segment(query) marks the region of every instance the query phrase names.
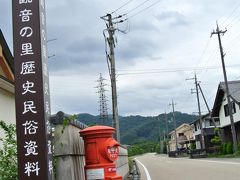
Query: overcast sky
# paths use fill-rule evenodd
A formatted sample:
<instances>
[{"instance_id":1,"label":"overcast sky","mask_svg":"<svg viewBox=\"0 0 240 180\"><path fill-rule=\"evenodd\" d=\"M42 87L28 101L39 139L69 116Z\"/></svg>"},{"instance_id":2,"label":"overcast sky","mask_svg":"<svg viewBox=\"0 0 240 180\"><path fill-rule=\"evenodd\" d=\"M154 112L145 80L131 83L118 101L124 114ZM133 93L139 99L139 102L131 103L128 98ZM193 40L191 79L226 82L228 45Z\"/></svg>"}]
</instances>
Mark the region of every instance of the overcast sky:
<instances>
[{"instance_id":1,"label":"overcast sky","mask_svg":"<svg viewBox=\"0 0 240 180\"><path fill-rule=\"evenodd\" d=\"M105 46L103 34L103 30L106 29L104 21L100 17L112 12L114 17L119 15L129 13L125 16L128 20L115 27L127 32L126 34L116 31L117 44L115 50L119 111L119 115L157 115L165 111L170 112L172 108L168 105L173 99L176 104L175 110L189 113L198 112L196 94L191 94L189 89L194 88L194 81L186 81L187 78L192 78L195 71L210 106L212 107L219 82L223 80L217 36L210 37L211 32L216 28L216 19L221 30L228 30L222 38L227 69L228 80L235 80L240 79L239 62L240 53L239 49L240 43L240 0L161 0L120 0L116 1L110 0L48 0L46 4L48 39L58 39L48 43L48 50L49 56L56 55L49 59L51 98L52 114L61 111L68 113L85 113L98 114L98 96L96 87L100 72L107 80L109 114L111 114L111 100L110 85L105 53ZM12 29L11 0L0 0L0 26L12 51ZM201 100L201 108L204 114L207 108ZM119 9L123 4L129 3Z\"/></svg>"}]
</instances>

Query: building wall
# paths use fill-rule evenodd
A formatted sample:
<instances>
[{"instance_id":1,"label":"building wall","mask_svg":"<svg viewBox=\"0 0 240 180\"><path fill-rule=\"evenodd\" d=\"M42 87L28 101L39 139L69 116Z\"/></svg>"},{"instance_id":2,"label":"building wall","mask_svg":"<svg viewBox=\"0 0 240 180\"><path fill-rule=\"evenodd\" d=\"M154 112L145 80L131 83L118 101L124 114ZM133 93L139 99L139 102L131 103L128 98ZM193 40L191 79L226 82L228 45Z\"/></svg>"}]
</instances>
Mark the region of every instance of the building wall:
<instances>
[{"instance_id":1,"label":"building wall","mask_svg":"<svg viewBox=\"0 0 240 180\"><path fill-rule=\"evenodd\" d=\"M177 139L179 139L179 133L183 133L184 137L185 135L188 141L194 139L193 136L193 132L191 126L187 124L182 124L181 126L177 127L176 131L177 135ZM172 151L176 151L176 144L175 137L175 133L173 130L170 134L171 136L171 140L169 142L169 150ZM178 148L180 149L185 147L186 149L186 144L178 144Z\"/></svg>"},{"instance_id":2,"label":"building wall","mask_svg":"<svg viewBox=\"0 0 240 180\"><path fill-rule=\"evenodd\" d=\"M223 127L230 125L230 116L225 117L224 109L224 105L228 104L227 103L226 95L225 93L223 100L223 102L222 102L219 114L220 122L220 126ZM235 102L236 111L237 112L233 114L234 123L235 122L239 122L240 120L240 111L239 104L238 106Z\"/></svg>"},{"instance_id":3,"label":"building wall","mask_svg":"<svg viewBox=\"0 0 240 180\"><path fill-rule=\"evenodd\" d=\"M8 124L16 124L15 109L15 99L14 94L6 91L0 88L0 120L2 120L6 122ZM2 138L4 134L4 133L0 128L0 138ZM0 145L1 147L1 142Z\"/></svg>"}]
</instances>

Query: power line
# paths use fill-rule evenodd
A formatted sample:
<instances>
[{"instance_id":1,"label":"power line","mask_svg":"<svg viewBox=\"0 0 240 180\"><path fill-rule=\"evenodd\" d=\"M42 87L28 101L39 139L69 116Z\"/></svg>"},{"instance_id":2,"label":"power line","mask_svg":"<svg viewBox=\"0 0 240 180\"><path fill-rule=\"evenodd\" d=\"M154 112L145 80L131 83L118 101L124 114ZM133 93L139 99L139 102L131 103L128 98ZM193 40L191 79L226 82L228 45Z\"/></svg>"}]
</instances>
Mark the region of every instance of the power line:
<instances>
[{"instance_id":1,"label":"power line","mask_svg":"<svg viewBox=\"0 0 240 180\"><path fill-rule=\"evenodd\" d=\"M132 15L128 18L132 18L146 10L152 7L160 2L162 0L159 0L149 6Z\"/></svg>"},{"instance_id":2,"label":"power line","mask_svg":"<svg viewBox=\"0 0 240 180\"><path fill-rule=\"evenodd\" d=\"M240 3L238 3L236 7L235 5L235 7L230 14L224 21L220 23L220 26L223 26L224 23L228 21L227 20L231 18L232 16L240 6ZM227 24L226 28L228 26Z\"/></svg>"},{"instance_id":3,"label":"power line","mask_svg":"<svg viewBox=\"0 0 240 180\"><path fill-rule=\"evenodd\" d=\"M141 71L139 72L130 72L122 73L118 73L118 75L134 75L147 74L164 73L178 72L191 71L199 71L207 69L218 69L222 67L219 66L211 66L207 67L203 67L189 68L180 69L182 68L176 69L157 69L141 70L120 70L123 71ZM225 66L228 67L233 67L240 66L240 64L234 64L236 65ZM141 72L142 71L144 72Z\"/></svg>"},{"instance_id":4,"label":"power line","mask_svg":"<svg viewBox=\"0 0 240 180\"><path fill-rule=\"evenodd\" d=\"M128 4L134 0L130 0L128 1L121 6L111 13L112 14L124 7Z\"/></svg>"},{"instance_id":5,"label":"power line","mask_svg":"<svg viewBox=\"0 0 240 180\"><path fill-rule=\"evenodd\" d=\"M126 14L128 14L134 11L149 1L151 0L145 0L145 1L141 3L127 12Z\"/></svg>"}]
</instances>

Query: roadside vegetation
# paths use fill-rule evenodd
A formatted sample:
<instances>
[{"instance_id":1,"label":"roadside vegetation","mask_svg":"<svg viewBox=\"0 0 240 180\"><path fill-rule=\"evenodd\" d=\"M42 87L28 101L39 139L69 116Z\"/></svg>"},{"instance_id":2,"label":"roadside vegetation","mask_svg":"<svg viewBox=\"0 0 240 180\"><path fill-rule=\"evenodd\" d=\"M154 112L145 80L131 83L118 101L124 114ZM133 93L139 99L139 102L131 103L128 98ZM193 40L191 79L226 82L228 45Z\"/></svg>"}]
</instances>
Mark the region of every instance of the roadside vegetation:
<instances>
[{"instance_id":1,"label":"roadside vegetation","mask_svg":"<svg viewBox=\"0 0 240 180\"><path fill-rule=\"evenodd\" d=\"M163 142L163 148L160 147L160 143L156 141L152 141L148 142L144 141L145 142L140 142L132 145L129 147L128 148L128 155L129 157L139 155L146 153L147 153L155 152L159 154L162 153L166 153L167 151L166 146L166 142ZM164 152L161 152L162 151Z\"/></svg>"},{"instance_id":2,"label":"roadside vegetation","mask_svg":"<svg viewBox=\"0 0 240 180\"><path fill-rule=\"evenodd\" d=\"M0 130L3 131L5 136L4 137L0 137L1 144L0 149L0 179L3 180L17 180L17 153L16 134L16 129L15 125L9 125L5 123L5 122L1 120L0 123Z\"/></svg>"}]
</instances>

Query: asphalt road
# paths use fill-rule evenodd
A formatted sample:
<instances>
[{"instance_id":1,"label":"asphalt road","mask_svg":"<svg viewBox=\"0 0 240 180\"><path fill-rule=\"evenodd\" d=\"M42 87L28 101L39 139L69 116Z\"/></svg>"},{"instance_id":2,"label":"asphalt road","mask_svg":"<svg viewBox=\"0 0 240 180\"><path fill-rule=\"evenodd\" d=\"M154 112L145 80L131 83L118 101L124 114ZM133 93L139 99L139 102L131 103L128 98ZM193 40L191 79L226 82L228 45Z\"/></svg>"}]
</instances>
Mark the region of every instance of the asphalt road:
<instances>
[{"instance_id":1,"label":"asphalt road","mask_svg":"<svg viewBox=\"0 0 240 180\"><path fill-rule=\"evenodd\" d=\"M213 158L203 159L176 158L169 158L164 155L158 155L151 153L147 154L140 156L136 157L136 161L141 172L141 180L240 180L240 158L230 159Z\"/></svg>"}]
</instances>

